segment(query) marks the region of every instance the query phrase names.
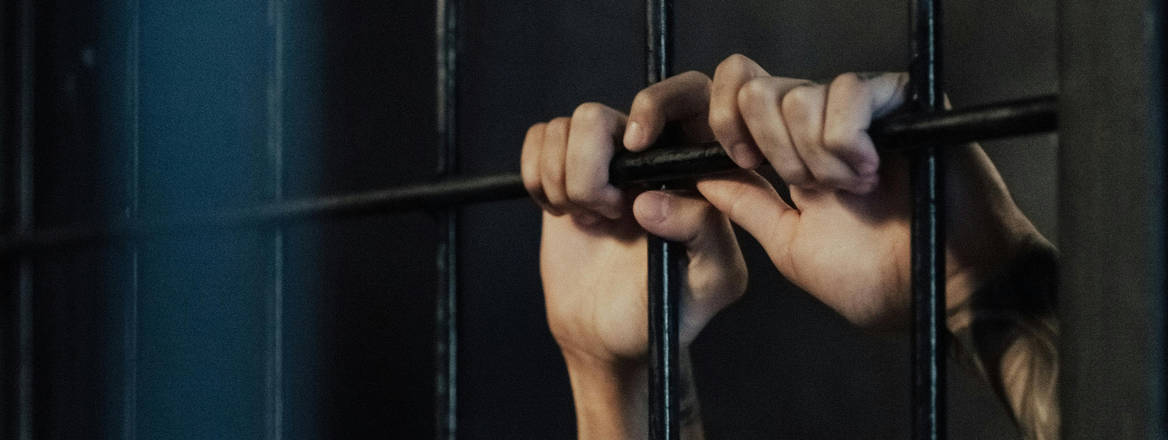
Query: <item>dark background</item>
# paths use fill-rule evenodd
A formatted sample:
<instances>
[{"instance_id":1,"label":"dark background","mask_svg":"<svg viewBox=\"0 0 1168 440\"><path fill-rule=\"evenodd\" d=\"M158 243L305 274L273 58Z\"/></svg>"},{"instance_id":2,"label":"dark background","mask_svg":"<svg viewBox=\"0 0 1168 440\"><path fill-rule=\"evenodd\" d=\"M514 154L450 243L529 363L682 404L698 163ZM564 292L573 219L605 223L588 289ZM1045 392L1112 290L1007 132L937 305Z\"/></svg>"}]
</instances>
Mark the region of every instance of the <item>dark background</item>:
<instances>
[{"instance_id":1,"label":"dark background","mask_svg":"<svg viewBox=\"0 0 1168 440\"><path fill-rule=\"evenodd\" d=\"M273 438L432 438L436 223L426 212L325 221L266 230L214 234L40 254L33 260L34 438ZM433 178L436 159L434 103L434 6L427 1L80 2L35 1L35 219L38 227L64 226L130 216L165 215L375 189ZM908 438L908 336L865 334L783 280L753 240L742 235L751 275L748 294L714 320L692 347L703 414L710 438ZM465 2L458 113L461 172L474 174L515 171L526 126L571 112L579 102L598 101L624 110L643 83L643 4L636 1L527 1ZM468 438L569 438L575 433L570 391L560 355L546 328L538 276L538 211L529 201L521 200L465 207L461 229L460 437ZM899 2L831 0L676 1L675 69L711 73L720 60L737 51L753 58L775 75L822 79L846 71L903 70L907 63L907 6ZM947 89L957 107L1056 91L1054 1L950 0L945 11ZM1049 238L1055 241L1055 137L1045 136L987 144L1020 206ZM1017 436L995 396L956 364L950 369L950 431L955 439ZM4 226L14 224L13 150L14 6L6 1L3 12L4 146ZM5 261L5 354L13 344L14 263ZM4 436L15 432L14 401L5 397ZM0 366L10 387L15 366L7 357Z\"/></svg>"}]
</instances>

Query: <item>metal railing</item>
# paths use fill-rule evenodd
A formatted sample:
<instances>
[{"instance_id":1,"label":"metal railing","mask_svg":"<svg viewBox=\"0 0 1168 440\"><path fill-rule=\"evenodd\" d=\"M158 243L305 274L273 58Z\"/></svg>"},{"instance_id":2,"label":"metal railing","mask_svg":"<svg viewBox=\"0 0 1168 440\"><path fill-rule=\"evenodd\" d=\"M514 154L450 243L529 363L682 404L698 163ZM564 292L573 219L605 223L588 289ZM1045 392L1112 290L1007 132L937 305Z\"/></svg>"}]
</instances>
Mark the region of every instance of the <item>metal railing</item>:
<instances>
[{"instance_id":1,"label":"metal railing","mask_svg":"<svg viewBox=\"0 0 1168 440\"><path fill-rule=\"evenodd\" d=\"M0 256L25 255L63 247L137 241L159 236L278 225L314 219L426 209L438 212L439 238L435 353L436 359L436 432L441 439L457 437L458 335L458 205L526 197L519 173L467 177L458 175L456 146L459 42L459 0L437 0L436 44L438 65L436 85L438 181L359 193L300 200L283 200L241 209L158 218L132 218L113 223L49 229L22 228L0 238ZM882 150L916 149L913 172L914 211L913 236L913 367L914 435L918 438L940 438L944 432L943 281L937 274L943 274L943 213L941 207L943 146L978 140L1046 132L1056 129L1056 96L1045 96L951 111L941 111L939 0L913 0L913 59L910 65L913 112L896 114L874 122L869 132ZM677 410L679 250L678 245L651 237L649 248L650 430L652 439L679 439ZM661 145L642 153L616 155L609 174L619 186L666 187L680 181L737 168L717 143L689 145ZM646 0L646 79L649 84L668 77L671 67L671 0Z\"/></svg>"},{"instance_id":2,"label":"metal railing","mask_svg":"<svg viewBox=\"0 0 1168 440\"><path fill-rule=\"evenodd\" d=\"M458 254L457 205L526 197L518 173L468 177L459 176L455 150L459 14L459 0L437 0L437 85L439 181L358 193L301 200L281 200L253 207L164 218L136 218L104 224L38 230L32 223L32 190L25 190L32 173L31 105L32 53L17 54L21 66L17 163L18 202L15 228L0 238L0 255L17 260L19 354L17 391L20 432L30 432L25 419L31 409L24 400L32 379L26 343L31 254L58 248L128 242L164 235L292 223L306 220L426 209L440 212L439 273L436 350L436 418L438 438L457 437ZM944 256L944 153L946 144L1055 131L1059 103L1053 95L950 111L942 109L941 0L910 0L912 56L910 66L913 113L896 115L875 122L869 132L882 150L915 148L913 170L912 282L913 286L913 436L922 440L945 437ZM651 241L650 252L651 430L654 439L678 439L676 408L677 330L677 254L668 243ZM659 146L639 154L620 154L613 162L610 174L619 185L667 185L675 181L735 168L718 144ZM671 0L646 0L647 77L650 84L669 75ZM1158 356L1132 375L1140 378L1163 373L1163 320L1147 319L1145 325ZM1154 146L1161 142L1162 102L1145 105L1141 128L1156 132L1147 141ZM1149 393L1146 420L1160 427L1145 432L1163 432L1163 388ZM1152 265L1132 273L1153 280L1136 288L1162 290L1164 268ZM1082 29L1086 11L1064 13L1068 23ZM1136 37L1117 34L1103 42L1114 45L1126 44ZM32 39L31 16L22 20L21 38ZM1088 92L1077 92L1075 103L1102 102ZM1163 306L1163 298L1131 300L1133 305ZM1147 261L1163 263L1163 247L1151 249ZM1125 205L1146 208L1164 202L1160 197ZM1160 57L1159 41L1138 54ZM1124 238L1129 244L1146 235L1163 237L1159 230ZM20 1L20 13L31 15L33 1ZM1161 72L1158 58L1140 65ZM1164 177L1147 179L1162 192ZM1158 24L1151 35L1139 41L1162 38ZM1079 41L1063 28L1064 43ZM1086 111L1074 106L1077 123ZM1064 163L1065 168L1082 171L1083 166ZM1145 86L1144 93L1163 93L1154 87ZM1130 26L1133 14L1123 15L1115 11ZM1152 164L1163 167L1162 152ZM1074 341L1096 341L1092 335ZM1086 230L1077 224L1069 231ZM1157 2L1154 16L1162 12ZM1085 268L1077 259L1074 268Z\"/></svg>"},{"instance_id":3,"label":"metal railing","mask_svg":"<svg viewBox=\"0 0 1168 440\"><path fill-rule=\"evenodd\" d=\"M475 176L451 175L436 181L347 194L306 199L289 199L250 207L209 212L197 212L160 218L146 218L102 224L91 224L13 232L0 237L0 256L40 252L65 247L143 240L154 236L293 223L326 218L371 215L418 210L440 210L448 207L527 197L519 175L515 172ZM886 150L908 149L930 142L943 146L978 140L984 140L1048 132L1057 128L1057 101L1054 95L1033 98L954 110L890 116L876 121L870 131L879 148ZM648 185L728 171L737 168L717 143L658 146L641 153L616 155L610 169L610 175L616 186Z\"/></svg>"}]
</instances>

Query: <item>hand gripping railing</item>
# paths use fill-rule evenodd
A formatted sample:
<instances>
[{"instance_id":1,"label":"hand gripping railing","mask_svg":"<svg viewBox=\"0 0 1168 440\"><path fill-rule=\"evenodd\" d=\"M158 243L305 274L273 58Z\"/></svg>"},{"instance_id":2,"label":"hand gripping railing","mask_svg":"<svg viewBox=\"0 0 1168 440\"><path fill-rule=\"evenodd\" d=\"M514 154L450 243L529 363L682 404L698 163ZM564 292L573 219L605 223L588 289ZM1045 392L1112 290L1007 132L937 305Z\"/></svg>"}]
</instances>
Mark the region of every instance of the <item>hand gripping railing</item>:
<instances>
[{"instance_id":1,"label":"hand gripping railing","mask_svg":"<svg viewBox=\"0 0 1168 440\"><path fill-rule=\"evenodd\" d=\"M527 197L518 172L475 176L449 177L429 183L414 184L362 192L297 200L293 199L243 208L93 225L39 229L11 233L0 237L0 255L11 255L79 245L141 240L154 236L298 222L317 219L422 210L436 210L454 206ZM881 150L903 150L918 147L927 143L943 146L975 141L1051 132L1056 129L1057 97L1051 95L955 110L896 115L875 121L869 132ZM661 145L641 153L616 155L610 167L613 182L619 186L648 185L728 171L737 168L717 143L686 145Z\"/></svg>"},{"instance_id":2,"label":"hand gripping railing","mask_svg":"<svg viewBox=\"0 0 1168 440\"><path fill-rule=\"evenodd\" d=\"M25 255L56 248L142 240L153 237L292 223L315 219L390 213L422 209L437 212L442 229L440 236L436 356L436 432L439 438L457 437L457 217L453 208L466 204L525 197L519 173L458 177L455 151L459 4L458 0L437 0L437 97L439 154L438 181L357 193L300 200L282 200L250 207L159 218L135 218L103 224L44 229L20 228L0 238L0 256ZM883 152L912 149L913 223L912 229L913 331L913 438L932 439L944 437L943 260L943 147L972 141L1048 132L1056 129L1056 96L1044 96L942 112L940 53L940 0L910 0L912 19L911 101L904 111L873 122L868 132ZM678 356L677 324L679 248L656 238L649 245L650 430L653 439L679 439L677 390ZM682 145L658 145L643 153L618 153L610 166L610 177L617 186L661 188L679 182L737 168L717 143ZM657 82L669 74L671 0L646 0L647 82Z\"/></svg>"}]
</instances>

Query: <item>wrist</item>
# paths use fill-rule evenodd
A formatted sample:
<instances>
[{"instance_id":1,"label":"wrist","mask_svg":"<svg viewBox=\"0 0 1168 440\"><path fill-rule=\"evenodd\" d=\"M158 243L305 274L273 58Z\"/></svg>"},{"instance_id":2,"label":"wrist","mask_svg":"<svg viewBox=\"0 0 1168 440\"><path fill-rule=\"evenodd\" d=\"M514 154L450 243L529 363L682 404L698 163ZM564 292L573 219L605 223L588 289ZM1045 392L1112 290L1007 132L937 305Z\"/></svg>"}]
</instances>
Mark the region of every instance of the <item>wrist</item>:
<instances>
[{"instance_id":1,"label":"wrist","mask_svg":"<svg viewBox=\"0 0 1168 440\"><path fill-rule=\"evenodd\" d=\"M981 374L1011 411L1014 419L1026 438L1042 439L1057 438L1059 419L1057 399L1058 353L1057 349L1058 323L1055 313L1057 289L1057 252L1042 239L1034 242L1009 259L1001 270L981 284L948 320L953 339L953 352L958 359Z\"/></svg>"},{"instance_id":2,"label":"wrist","mask_svg":"<svg viewBox=\"0 0 1168 440\"><path fill-rule=\"evenodd\" d=\"M647 377L647 366L644 361L612 360L599 359L593 356L567 349L562 350L567 367L572 390L577 421L578 439L589 439L645 438L647 434L648 412Z\"/></svg>"},{"instance_id":3,"label":"wrist","mask_svg":"<svg viewBox=\"0 0 1168 440\"><path fill-rule=\"evenodd\" d=\"M949 213L946 228L946 299L947 323L951 332L969 326L973 304L988 284L1003 280L1012 268L1037 253L1053 253L1053 246L1042 236L1016 204L989 158L976 143L952 150L947 169L946 206Z\"/></svg>"},{"instance_id":4,"label":"wrist","mask_svg":"<svg viewBox=\"0 0 1168 440\"><path fill-rule=\"evenodd\" d=\"M1032 321L1053 313L1054 300L1054 276L1056 269L1057 252L1044 238L1036 234L1020 238L1007 247L1003 247L998 261L975 267L964 267L950 273L946 280L947 312L946 323L950 333L957 334L966 330L977 321L1004 319L1005 315L1010 315L1010 321Z\"/></svg>"}]
</instances>

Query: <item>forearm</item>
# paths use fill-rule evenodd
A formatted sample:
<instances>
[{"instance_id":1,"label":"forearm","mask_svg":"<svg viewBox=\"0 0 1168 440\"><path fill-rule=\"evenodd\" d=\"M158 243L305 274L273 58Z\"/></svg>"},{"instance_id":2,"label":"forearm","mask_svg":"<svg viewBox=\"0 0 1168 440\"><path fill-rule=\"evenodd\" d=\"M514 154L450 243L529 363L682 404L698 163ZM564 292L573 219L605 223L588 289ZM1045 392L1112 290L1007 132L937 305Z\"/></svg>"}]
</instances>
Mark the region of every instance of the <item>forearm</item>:
<instances>
[{"instance_id":1,"label":"forearm","mask_svg":"<svg viewBox=\"0 0 1168 440\"><path fill-rule=\"evenodd\" d=\"M578 438L583 440L600 439L642 439L648 437L648 371L644 362L626 362L617 364L565 353L572 388L577 420ZM704 439L688 350L682 350L679 407L682 439Z\"/></svg>"},{"instance_id":2,"label":"forearm","mask_svg":"<svg viewBox=\"0 0 1168 440\"><path fill-rule=\"evenodd\" d=\"M1056 301L1057 265L1055 251L1045 242L1032 243L1016 256L1006 269L983 284L949 319L955 342L954 347L957 357L981 373L1009 408L1016 423L1026 439L1045 440L1058 439L1059 413L1057 398L1058 355L1057 349L1058 323L1054 311Z\"/></svg>"}]
</instances>

